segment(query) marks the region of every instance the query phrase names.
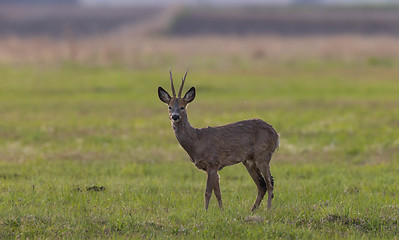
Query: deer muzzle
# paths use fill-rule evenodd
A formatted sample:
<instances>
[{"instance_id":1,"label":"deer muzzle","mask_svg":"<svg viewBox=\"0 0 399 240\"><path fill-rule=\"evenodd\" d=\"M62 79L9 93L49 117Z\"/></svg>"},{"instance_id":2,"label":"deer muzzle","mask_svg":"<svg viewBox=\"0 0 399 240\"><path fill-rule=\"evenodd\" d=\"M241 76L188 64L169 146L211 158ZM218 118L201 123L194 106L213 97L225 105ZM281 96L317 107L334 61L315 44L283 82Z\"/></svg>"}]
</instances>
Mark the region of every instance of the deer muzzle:
<instances>
[{"instance_id":1,"label":"deer muzzle","mask_svg":"<svg viewBox=\"0 0 399 240\"><path fill-rule=\"evenodd\" d=\"M171 116L171 119L176 122L177 121L181 120L180 119L180 116L176 114L175 114Z\"/></svg>"}]
</instances>

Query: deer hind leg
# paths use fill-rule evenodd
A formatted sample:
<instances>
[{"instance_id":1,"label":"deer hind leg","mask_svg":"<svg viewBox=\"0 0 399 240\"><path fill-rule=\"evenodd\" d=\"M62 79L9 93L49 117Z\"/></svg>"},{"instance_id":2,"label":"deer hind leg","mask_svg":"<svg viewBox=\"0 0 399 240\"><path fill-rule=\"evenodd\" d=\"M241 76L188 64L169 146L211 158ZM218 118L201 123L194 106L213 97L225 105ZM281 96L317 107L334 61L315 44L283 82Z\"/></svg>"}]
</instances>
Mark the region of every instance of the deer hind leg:
<instances>
[{"instance_id":1,"label":"deer hind leg","mask_svg":"<svg viewBox=\"0 0 399 240\"><path fill-rule=\"evenodd\" d=\"M251 177L255 183L257 187L258 191L258 194L254 204L253 203L252 211L253 211L258 208L260 204L263 199L267 189L266 187L266 183L259 169L254 162L250 162L246 160L247 161L243 161L243 163Z\"/></svg>"},{"instance_id":2,"label":"deer hind leg","mask_svg":"<svg viewBox=\"0 0 399 240\"><path fill-rule=\"evenodd\" d=\"M220 189L215 191L215 196L217 197L219 204L220 207L221 203L221 199L220 188L219 188L218 179L217 169L208 169L207 172L207 183L205 193L205 210L207 210L209 205L210 200L212 193L212 191L216 188L218 189ZM216 185L217 183L217 187Z\"/></svg>"},{"instance_id":3,"label":"deer hind leg","mask_svg":"<svg viewBox=\"0 0 399 240\"><path fill-rule=\"evenodd\" d=\"M269 163L271 159L272 154L268 154L266 158L266 162L264 158L262 160L264 161L258 161L257 164L263 176L266 183L267 193L268 193L267 208L270 209L271 207L272 198L274 197L273 190L274 185L274 181L270 171L270 168Z\"/></svg>"}]
</instances>

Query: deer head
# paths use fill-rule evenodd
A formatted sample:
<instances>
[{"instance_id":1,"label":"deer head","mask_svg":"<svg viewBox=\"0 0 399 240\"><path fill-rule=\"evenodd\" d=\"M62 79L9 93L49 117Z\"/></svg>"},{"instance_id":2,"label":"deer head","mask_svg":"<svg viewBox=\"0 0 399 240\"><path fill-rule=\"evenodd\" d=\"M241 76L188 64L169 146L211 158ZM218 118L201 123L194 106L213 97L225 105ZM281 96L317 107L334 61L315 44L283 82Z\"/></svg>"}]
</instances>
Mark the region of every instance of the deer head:
<instances>
[{"instance_id":1,"label":"deer head","mask_svg":"<svg viewBox=\"0 0 399 240\"><path fill-rule=\"evenodd\" d=\"M173 83L172 73L170 69L170 78L171 86L173 97L170 96L168 92L161 87L158 88L158 95L160 100L168 105L169 113L169 118L172 123L177 123L181 121L186 120L187 118L186 108L187 104L193 101L195 97L195 87L191 87L182 98L181 95L186 77L187 71L182 79L182 83L179 90L177 97L175 91Z\"/></svg>"}]
</instances>

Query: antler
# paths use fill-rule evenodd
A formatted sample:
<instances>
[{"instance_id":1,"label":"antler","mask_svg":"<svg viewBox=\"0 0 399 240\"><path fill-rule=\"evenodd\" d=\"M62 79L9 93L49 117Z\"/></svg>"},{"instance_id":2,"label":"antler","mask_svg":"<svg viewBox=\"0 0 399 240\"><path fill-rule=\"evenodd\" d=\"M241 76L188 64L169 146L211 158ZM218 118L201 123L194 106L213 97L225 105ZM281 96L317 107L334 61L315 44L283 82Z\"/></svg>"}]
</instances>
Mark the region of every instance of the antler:
<instances>
[{"instance_id":1,"label":"antler","mask_svg":"<svg viewBox=\"0 0 399 240\"><path fill-rule=\"evenodd\" d=\"M172 75L171 68L169 69L170 77L171 87L173 95L173 99L174 98L176 97L175 88L174 88Z\"/></svg>"},{"instance_id":2,"label":"antler","mask_svg":"<svg viewBox=\"0 0 399 240\"><path fill-rule=\"evenodd\" d=\"M182 77L182 82L181 86L179 90L178 96L180 99L181 95L183 88L186 77L188 70L189 69L187 69L183 78Z\"/></svg>"}]
</instances>

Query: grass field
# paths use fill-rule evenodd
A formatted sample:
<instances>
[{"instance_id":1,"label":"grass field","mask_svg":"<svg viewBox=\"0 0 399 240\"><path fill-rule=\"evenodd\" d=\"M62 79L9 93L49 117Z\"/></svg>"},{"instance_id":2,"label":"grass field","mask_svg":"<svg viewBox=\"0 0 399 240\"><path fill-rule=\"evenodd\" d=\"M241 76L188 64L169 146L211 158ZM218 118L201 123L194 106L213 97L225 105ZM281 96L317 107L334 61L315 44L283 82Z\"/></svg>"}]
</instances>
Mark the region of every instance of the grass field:
<instances>
[{"instance_id":1,"label":"grass field","mask_svg":"<svg viewBox=\"0 0 399 240\"><path fill-rule=\"evenodd\" d=\"M257 194L255 186L242 164L226 168L220 172L224 210L219 210L213 195L208 213L204 211L203 204L206 176L192 165L183 149L178 145L168 120L166 106L158 100L156 89L160 85L169 90L168 68L133 70L125 67L113 66L104 68L70 64L48 67L2 64L0 71L0 238L65 238L70 239L95 238L268 239L397 239L399 232L399 70L397 62L383 59L371 59L367 61L342 62L334 61L281 62L260 67L245 63L239 68L190 68L186 88L197 86L197 98L188 108L190 123L196 127L214 126L255 117L261 118L274 126L281 136L281 144L271 163L275 184L275 194L272 210L266 211L265 201L255 213L249 212ZM174 69L175 79L180 79L185 69Z\"/></svg>"}]
</instances>

